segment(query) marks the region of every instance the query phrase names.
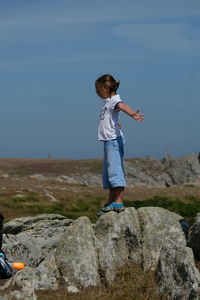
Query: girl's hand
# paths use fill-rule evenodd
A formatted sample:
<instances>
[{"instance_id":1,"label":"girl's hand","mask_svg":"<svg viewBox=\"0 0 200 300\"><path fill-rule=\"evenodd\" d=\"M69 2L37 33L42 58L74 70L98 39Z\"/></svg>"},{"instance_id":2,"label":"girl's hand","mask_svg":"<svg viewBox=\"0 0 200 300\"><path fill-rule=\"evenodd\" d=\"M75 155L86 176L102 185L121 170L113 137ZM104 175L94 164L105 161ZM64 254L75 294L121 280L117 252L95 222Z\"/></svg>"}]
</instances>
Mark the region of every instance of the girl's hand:
<instances>
[{"instance_id":1,"label":"girl's hand","mask_svg":"<svg viewBox=\"0 0 200 300\"><path fill-rule=\"evenodd\" d=\"M143 122L144 118L144 114L139 114L140 110L137 110L132 116L134 120L136 120L138 122Z\"/></svg>"},{"instance_id":2,"label":"girl's hand","mask_svg":"<svg viewBox=\"0 0 200 300\"><path fill-rule=\"evenodd\" d=\"M120 102L117 104L117 108L122 111L124 112L138 122L142 122L144 119L144 115L139 113L141 111L139 110L138 110L135 112L126 104L122 102Z\"/></svg>"}]
</instances>

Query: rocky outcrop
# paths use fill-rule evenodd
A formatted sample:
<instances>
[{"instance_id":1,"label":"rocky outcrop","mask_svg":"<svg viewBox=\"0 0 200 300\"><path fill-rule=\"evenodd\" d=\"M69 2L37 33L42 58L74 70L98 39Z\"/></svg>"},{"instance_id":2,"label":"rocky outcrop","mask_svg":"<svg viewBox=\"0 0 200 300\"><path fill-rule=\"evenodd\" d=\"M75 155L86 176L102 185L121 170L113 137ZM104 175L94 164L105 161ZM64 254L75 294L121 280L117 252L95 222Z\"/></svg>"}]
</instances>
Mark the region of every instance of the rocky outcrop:
<instances>
[{"instance_id":1,"label":"rocky outcrop","mask_svg":"<svg viewBox=\"0 0 200 300\"><path fill-rule=\"evenodd\" d=\"M198 213L195 219L195 221L191 228L190 229L188 239L188 246L192 248L197 259L200 259L200 213Z\"/></svg>"},{"instance_id":2,"label":"rocky outcrop","mask_svg":"<svg viewBox=\"0 0 200 300\"><path fill-rule=\"evenodd\" d=\"M140 185L159 186L168 187L173 185L195 183L200 185L200 164L198 159L198 155L190 155L176 159L169 155L166 155L163 159L159 160L150 157L137 159L127 160L125 164L125 167L127 175L127 180L130 185Z\"/></svg>"},{"instance_id":3,"label":"rocky outcrop","mask_svg":"<svg viewBox=\"0 0 200 300\"><path fill-rule=\"evenodd\" d=\"M9 236L4 238L3 248L11 261L22 260L26 266L24 270L19 271L6 282L0 282L0 290L4 299L8 299L37 300L36 290L57 290L61 280L67 290L75 292L87 287L98 286L105 282L110 283L115 279L118 270L127 264L133 265L137 263L142 265L147 270L151 270L155 272L161 294L171 300L179 299L184 300L191 299L195 300L200 299L200 274L195 265L192 249L188 247L181 225L182 218L178 215L161 208L147 207L136 210L132 207L120 213L110 212L99 218L95 225L86 217L81 217L75 220L70 220L60 215L43 215L16 219L5 224L5 229Z\"/></svg>"},{"instance_id":4,"label":"rocky outcrop","mask_svg":"<svg viewBox=\"0 0 200 300\"><path fill-rule=\"evenodd\" d=\"M76 289L92 286L96 286L100 284L100 276L98 272L99 264L98 262L97 251L95 247L95 233L91 223L87 217L81 217L76 220L66 229L59 242L55 254L56 262L61 274L65 281L69 291L73 287Z\"/></svg>"},{"instance_id":5,"label":"rocky outcrop","mask_svg":"<svg viewBox=\"0 0 200 300\"><path fill-rule=\"evenodd\" d=\"M36 267L46 258L46 254L49 253L57 248L57 244L60 238L65 231L69 224L71 224L73 220L66 219L66 218L60 215L47 215L49 214L35 217L28 217L16 219L6 224L5 225L5 232L10 235L8 239L5 235L6 248L6 252L13 261L19 260L25 262L25 264L31 267Z\"/></svg>"},{"instance_id":6,"label":"rocky outcrop","mask_svg":"<svg viewBox=\"0 0 200 300\"><path fill-rule=\"evenodd\" d=\"M137 212L138 212L140 222L142 230L142 253L143 257L142 261L144 269L148 270L155 269L157 266L163 244L167 243L169 239L170 240L174 241L176 244L186 246L186 241L184 233L180 222L182 219L182 217L174 213L170 212L165 209L158 207L146 207L142 208L139 208Z\"/></svg>"},{"instance_id":7,"label":"rocky outcrop","mask_svg":"<svg viewBox=\"0 0 200 300\"><path fill-rule=\"evenodd\" d=\"M94 228L96 236L95 244L98 253L99 261L99 266L101 277L105 278L107 282L112 282L115 278L116 272L119 268L123 266L130 260L137 263L141 263L141 235L140 228L137 215L137 211L133 208L129 208L125 213L116 214L115 212L111 212L98 220Z\"/></svg>"},{"instance_id":8,"label":"rocky outcrop","mask_svg":"<svg viewBox=\"0 0 200 300\"><path fill-rule=\"evenodd\" d=\"M129 186L141 186L164 187L168 187L173 185L186 184L195 184L200 185L200 163L198 157L195 153L191 155L185 156L177 159L167 154L163 159L156 159L151 157L130 159L125 160L125 168L126 178ZM91 163L84 167L77 168L78 163L75 161L69 163L75 166L63 174L46 175L48 174L33 174L29 176L32 179L40 181L44 181L50 178L56 181L72 184L81 184L91 186L98 186L102 184L101 175L102 168L100 161L94 169L94 163Z\"/></svg>"},{"instance_id":9,"label":"rocky outcrop","mask_svg":"<svg viewBox=\"0 0 200 300\"><path fill-rule=\"evenodd\" d=\"M0 180L5 183L9 180L17 181L17 182L26 180L39 182L43 185L48 185L49 181L50 180L59 185L63 183L93 186L101 186L102 184L101 176L102 170L102 161L98 159L82 160L55 160L51 159L41 160L43 159L35 160L30 159L26 160L21 159L13 160L8 160L0 159ZM158 159L151 157L141 158L125 159L124 163L125 167L126 178L129 186L140 186L163 187L168 187L173 185L186 184L191 184L200 185L200 162L199 155L195 154L191 154L180 158L175 158L167 154L163 159ZM55 201L57 200L52 198L51 201ZM50 198L51 198L51 195L46 195Z\"/></svg>"},{"instance_id":10,"label":"rocky outcrop","mask_svg":"<svg viewBox=\"0 0 200 300\"><path fill-rule=\"evenodd\" d=\"M193 254L191 249L175 242L171 239L168 239L162 246L159 257L157 272L158 282L160 289L161 293L165 295L169 299L191 300L195 300L200 299L200 274L195 266Z\"/></svg>"}]
</instances>

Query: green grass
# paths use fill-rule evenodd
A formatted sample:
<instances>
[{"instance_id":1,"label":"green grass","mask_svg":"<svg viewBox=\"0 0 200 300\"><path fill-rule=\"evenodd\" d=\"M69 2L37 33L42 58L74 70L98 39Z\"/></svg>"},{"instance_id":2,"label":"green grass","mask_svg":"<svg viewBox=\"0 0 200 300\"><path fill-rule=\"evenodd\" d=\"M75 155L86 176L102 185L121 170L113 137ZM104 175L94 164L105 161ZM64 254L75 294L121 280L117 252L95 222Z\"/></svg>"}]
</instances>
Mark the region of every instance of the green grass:
<instances>
[{"instance_id":1,"label":"green grass","mask_svg":"<svg viewBox=\"0 0 200 300\"><path fill-rule=\"evenodd\" d=\"M96 211L100 209L105 202L105 195L92 195L83 192L74 198L63 198L55 203L42 198L37 194L29 194L17 196L9 195L0 199L0 203L2 211L6 210L6 214L11 216L8 219L15 217L30 215L34 215L46 213L54 213L63 215L71 219L75 219L81 216L86 216L93 222L97 221ZM151 198L144 200L132 201L128 199L124 201L126 207L134 207L137 209L141 207L146 207L150 206L155 207L162 207L168 210L176 213L180 215L190 223L193 223L195 215L200 211L200 197L192 195L182 196L164 196L158 195Z\"/></svg>"},{"instance_id":2,"label":"green grass","mask_svg":"<svg viewBox=\"0 0 200 300\"><path fill-rule=\"evenodd\" d=\"M65 216L71 219L75 219L81 216L86 216L93 222L97 221L96 211L100 209L104 201L104 197L99 197L97 196L93 197L90 195L81 195L80 199L63 199L55 203L55 202L48 201L34 194L29 194L25 195L15 196L10 195L0 199L1 209L3 213L4 211L6 216L11 215L5 219L10 219L15 217L31 215L46 214L60 214Z\"/></svg>"},{"instance_id":3,"label":"green grass","mask_svg":"<svg viewBox=\"0 0 200 300\"><path fill-rule=\"evenodd\" d=\"M141 207L150 207L148 206L157 207L161 207L173 212L174 212L180 215L189 222L193 224L194 218L199 211L200 213L200 198L193 196L185 196L181 199L178 197L160 196L158 195L146 200L140 201L124 201L126 207L134 207L137 209Z\"/></svg>"},{"instance_id":4,"label":"green grass","mask_svg":"<svg viewBox=\"0 0 200 300\"><path fill-rule=\"evenodd\" d=\"M31 195L26 195L22 196L17 196L11 197L11 201L15 203L26 202L39 202L39 200L37 196Z\"/></svg>"}]
</instances>

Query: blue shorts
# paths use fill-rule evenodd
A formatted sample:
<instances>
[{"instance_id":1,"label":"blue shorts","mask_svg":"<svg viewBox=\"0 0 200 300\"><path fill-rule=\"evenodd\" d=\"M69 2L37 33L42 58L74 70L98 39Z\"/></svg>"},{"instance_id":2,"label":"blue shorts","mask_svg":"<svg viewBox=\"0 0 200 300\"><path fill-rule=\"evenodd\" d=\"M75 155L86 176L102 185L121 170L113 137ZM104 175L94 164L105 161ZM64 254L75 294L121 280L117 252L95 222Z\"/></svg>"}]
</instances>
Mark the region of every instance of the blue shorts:
<instances>
[{"instance_id":1,"label":"blue shorts","mask_svg":"<svg viewBox=\"0 0 200 300\"><path fill-rule=\"evenodd\" d=\"M104 189L109 189L117 187L124 187L127 185L126 183L123 164L124 152L124 146L125 140L123 136L120 136L116 138L116 139L108 141L104 141L104 151L103 168L103 172L102 181Z\"/></svg>"}]
</instances>

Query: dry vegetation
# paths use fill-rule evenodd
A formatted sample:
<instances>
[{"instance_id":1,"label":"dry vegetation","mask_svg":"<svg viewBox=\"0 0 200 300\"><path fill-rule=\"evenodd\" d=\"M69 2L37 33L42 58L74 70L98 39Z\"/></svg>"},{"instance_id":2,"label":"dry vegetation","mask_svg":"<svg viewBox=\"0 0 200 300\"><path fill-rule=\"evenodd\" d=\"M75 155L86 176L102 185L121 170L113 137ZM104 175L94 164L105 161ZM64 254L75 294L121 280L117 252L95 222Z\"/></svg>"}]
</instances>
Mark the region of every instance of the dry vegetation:
<instances>
[{"instance_id":1,"label":"dry vegetation","mask_svg":"<svg viewBox=\"0 0 200 300\"><path fill-rule=\"evenodd\" d=\"M67 184L54 179L55 176L64 175L70 176L70 174L84 170L88 170L92 173L101 172L101 160L79 160L81 161L44 159L39 160L27 159L0 159L0 211L5 215L6 221L19 216L35 215L43 213L59 213L71 218L76 218L82 215L87 215L93 222L97 219L95 212L106 202L107 192L100 187L94 187L78 184ZM135 206L136 208L144 205L161 206L168 208L181 214L185 217L191 220L200 208L200 188L191 185L185 186L175 186L168 188L130 187L126 189L125 200L126 206ZM34 174L41 174L45 176L49 176L49 180L40 180L29 177Z\"/></svg>"},{"instance_id":2,"label":"dry vegetation","mask_svg":"<svg viewBox=\"0 0 200 300\"><path fill-rule=\"evenodd\" d=\"M45 176L54 176L65 175L70 176L70 174L81 169L92 172L100 172L101 166L100 160L89 160L79 161L57 160L5 159L0 159L0 210L4 215L7 221L17 217L47 213L59 213L71 218L76 218L83 215L88 216L93 223L97 220L95 213L104 203L108 194L100 187L92 187L84 185L62 183L50 177L48 180L38 180L29 177L33 174L42 174ZM68 299L72 299L76 300L81 299L111 299L115 300L119 299L152 300L163 299L158 293L153 273L145 273L139 266L133 265L125 268L120 271L118 277L114 283L108 287L104 286L99 288L89 288L77 294L71 294L64 290L61 282L61 287L59 291L53 292L38 292L38 300ZM126 206L135 206L136 208L149 205L154 206L161 206L178 213L188 220L192 222L194 217L200 210L200 187L189 185L183 186L175 186L168 188L164 188L130 187L126 189L125 200Z\"/></svg>"},{"instance_id":3,"label":"dry vegetation","mask_svg":"<svg viewBox=\"0 0 200 300\"><path fill-rule=\"evenodd\" d=\"M140 266L136 265L130 265L120 270L116 279L113 283L108 286L104 285L102 287L90 288L85 289L76 294L69 293L61 288L61 290L57 292L40 291L38 294L39 300L63 300L67 299L80 300L101 300L99 299L108 300L122 300L120 299L129 300L131 299L136 300L165 300L165 298L160 295L156 284L155 275L153 272L144 272Z\"/></svg>"}]
</instances>

